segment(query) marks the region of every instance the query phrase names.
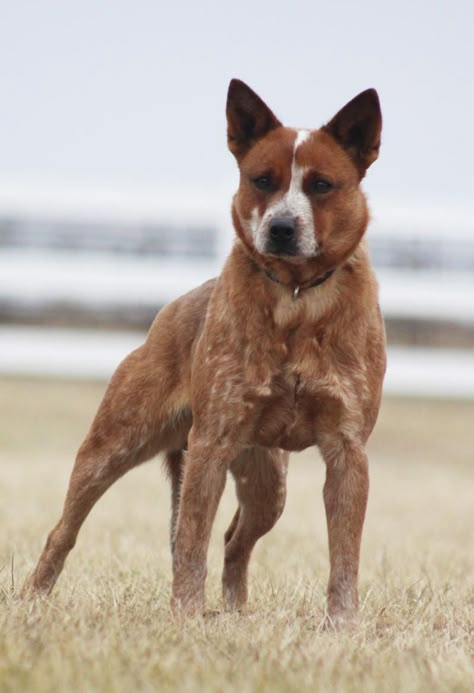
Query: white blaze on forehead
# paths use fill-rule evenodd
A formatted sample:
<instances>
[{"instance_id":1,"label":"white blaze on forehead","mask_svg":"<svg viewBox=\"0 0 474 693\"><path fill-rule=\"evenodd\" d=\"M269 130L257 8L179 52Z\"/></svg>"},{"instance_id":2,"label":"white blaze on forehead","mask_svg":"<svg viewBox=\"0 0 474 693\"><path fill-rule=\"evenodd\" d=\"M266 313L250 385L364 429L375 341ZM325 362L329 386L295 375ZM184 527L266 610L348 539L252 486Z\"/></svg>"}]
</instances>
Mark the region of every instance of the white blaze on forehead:
<instances>
[{"instance_id":1,"label":"white blaze on forehead","mask_svg":"<svg viewBox=\"0 0 474 693\"><path fill-rule=\"evenodd\" d=\"M293 153L293 161L295 156L297 148L304 142L309 139L310 135L310 131L306 129L299 129L301 130L297 130L297 135L295 141Z\"/></svg>"},{"instance_id":2,"label":"white blaze on forehead","mask_svg":"<svg viewBox=\"0 0 474 693\"><path fill-rule=\"evenodd\" d=\"M285 197L298 195L300 193L304 195L303 190L303 179L305 171L304 167L297 165L296 160L296 154L299 147L309 138L310 132L307 130L298 130L294 145L291 169L291 177L289 189ZM294 201L296 204L296 199Z\"/></svg>"}]
</instances>

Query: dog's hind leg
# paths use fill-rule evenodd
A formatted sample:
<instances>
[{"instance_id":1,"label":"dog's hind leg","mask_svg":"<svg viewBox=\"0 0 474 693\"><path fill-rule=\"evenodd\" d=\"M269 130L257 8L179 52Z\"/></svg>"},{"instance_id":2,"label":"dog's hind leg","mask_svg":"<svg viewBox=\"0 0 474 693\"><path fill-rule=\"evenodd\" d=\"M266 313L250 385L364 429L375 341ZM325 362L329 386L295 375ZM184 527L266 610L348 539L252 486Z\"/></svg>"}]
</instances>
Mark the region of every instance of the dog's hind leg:
<instances>
[{"instance_id":1,"label":"dog's hind leg","mask_svg":"<svg viewBox=\"0 0 474 693\"><path fill-rule=\"evenodd\" d=\"M87 437L78 454L72 472L61 518L50 533L35 570L24 585L23 594L36 593L48 593L52 590L65 562L67 556L75 544L78 533L84 521L96 502L114 482L135 464L136 453L133 449L111 445L109 440L102 446L98 447L93 437Z\"/></svg>"},{"instance_id":2,"label":"dog's hind leg","mask_svg":"<svg viewBox=\"0 0 474 693\"><path fill-rule=\"evenodd\" d=\"M114 375L95 418L90 431L79 451L72 472L61 518L49 535L47 541L36 568L25 584L22 592L25 596L34 592L48 593L52 590L65 562L67 556L75 544L78 533L84 521L96 502L115 481L135 466L150 458L162 449L173 449L184 446L190 425L190 416L170 414L172 395L163 387L164 379L147 362L142 350L136 350L124 361ZM156 398L161 394L161 401L168 401L167 409Z\"/></svg>"},{"instance_id":3,"label":"dog's hind leg","mask_svg":"<svg viewBox=\"0 0 474 693\"><path fill-rule=\"evenodd\" d=\"M170 532L170 542L171 552L173 555L176 538L176 533L179 509L179 505L184 463L184 450L174 450L167 453L165 457L165 465L167 473L171 486L171 509Z\"/></svg>"},{"instance_id":4,"label":"dog's hind leg","mask_svg":"<svg viewBox=\"0 0 474 693\"><path fill-rule=\"evenodd\" d=\"M284 507L286 496L286 478L288 459L288 454L276 449L253 448L243 452L230 467L235 480L239 506L225 535L225 556L222 583L225 608L231 610L242 608L246 604L248 593L247 580L248 566L251 553L258 539L269 531L280 517Z\"/></svg>"}]
</instances>

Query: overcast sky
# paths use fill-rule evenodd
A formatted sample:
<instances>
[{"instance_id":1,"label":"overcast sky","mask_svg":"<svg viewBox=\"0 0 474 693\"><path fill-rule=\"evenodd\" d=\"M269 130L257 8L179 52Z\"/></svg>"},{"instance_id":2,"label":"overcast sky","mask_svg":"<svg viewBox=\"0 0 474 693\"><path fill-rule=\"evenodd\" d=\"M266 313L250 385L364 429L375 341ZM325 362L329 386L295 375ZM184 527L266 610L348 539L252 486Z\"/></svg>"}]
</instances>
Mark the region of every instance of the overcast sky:
<instances>
[{"instance_id":1,"label":"overcast sky","mask_svg":"<svg viewBox=\"0 0 474 693\"><path fill-rule=\"evenodd\" d=\"M234 161L226 150L224 109L228 81L236 75L253 87L287 125L318 127L361 90L372 86L378 89L385 119L381 158L369 172L366 186L371 196L444 205L472 206L474 147L474 0L325 1L237 0L233 2L138 0L1 0L0 51L1 117L0 140L0 184L40 184L169 187L215 190L236 180Z\"/></svg>"}]
</instances>

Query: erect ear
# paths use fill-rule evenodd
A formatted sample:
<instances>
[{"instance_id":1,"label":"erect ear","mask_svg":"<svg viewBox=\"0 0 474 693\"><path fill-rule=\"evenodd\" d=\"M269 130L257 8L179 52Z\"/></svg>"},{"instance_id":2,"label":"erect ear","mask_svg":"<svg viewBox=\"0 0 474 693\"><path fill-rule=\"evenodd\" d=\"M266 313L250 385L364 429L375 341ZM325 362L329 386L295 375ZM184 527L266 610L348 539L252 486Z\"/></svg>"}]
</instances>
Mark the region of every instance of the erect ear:
<instances>
[{"instance_id":1,"label":"erect ear","mask_svg":"<svg viewBox=\"0 0 474 693\"><path fill-rule=\"evenodd\" d=\"M382 119L379 100L375 89L368 89L357 96L344 106L323 129L330 133L352 158L359 171L360 177L364 176L367 168L377 159L380 146L380 140L382 124Z\"/></svg>"},{"instance_id":2,"label":"erect ear","mask_svg":"<svg viewBox=\"0 0 474 693\"><path fill-rule=\"evenodd\" d=\"M228 90L226 111L228 128L227 127L228 146L230 150L238 160L261 138L274 128L281 126L280 122L259 96L244 83L237 79L232 79Z\"/></svg>"}]
</instances>

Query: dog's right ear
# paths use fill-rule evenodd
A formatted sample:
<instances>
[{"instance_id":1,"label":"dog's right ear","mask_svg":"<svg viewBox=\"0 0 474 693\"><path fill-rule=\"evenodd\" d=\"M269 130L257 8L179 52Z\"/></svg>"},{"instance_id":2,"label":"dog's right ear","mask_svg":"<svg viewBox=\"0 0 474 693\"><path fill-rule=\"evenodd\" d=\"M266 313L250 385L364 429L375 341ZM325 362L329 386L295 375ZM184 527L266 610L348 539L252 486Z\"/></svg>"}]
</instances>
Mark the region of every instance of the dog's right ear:
<instances>
[{"instance_id":1,"label":"dog's right ear","mask_svg":"<svg viewBox=\"0 0 474 693\"><path fill-rule=\"evenodd\" d=\"M228 90L226 111L228 128L227 127L228 147L238 161L242 158L257 141L273 129L282 126L280 122L258 95L243 82L237 79L232 79Z\"/></svg>"}]
</instances>

